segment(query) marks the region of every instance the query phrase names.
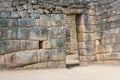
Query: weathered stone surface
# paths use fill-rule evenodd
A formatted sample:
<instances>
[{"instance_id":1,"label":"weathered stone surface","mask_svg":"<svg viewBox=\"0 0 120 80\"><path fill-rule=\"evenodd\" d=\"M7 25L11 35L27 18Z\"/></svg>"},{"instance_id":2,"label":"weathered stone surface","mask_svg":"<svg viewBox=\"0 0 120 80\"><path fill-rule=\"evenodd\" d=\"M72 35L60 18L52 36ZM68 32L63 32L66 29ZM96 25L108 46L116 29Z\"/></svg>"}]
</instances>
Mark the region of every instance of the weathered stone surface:
<instances>
[{"instance_id":1,"label":"weathered stone surface","mask_svg":"<svg viewBox=\"0 0 120 80\"><path fill-rule=\"evenodd\" d=\"M33 12L35 13L31 13L30 16L33 18L39 19L40 18L40 14Z\"/></svg>"},{"instance_id":2,"label":"weathered stone surface","mask_svg":"<svg viewBox=\"0 0 120 80\"><path fill-rule=\"evenodd\" d=\"M39 9L40 5L33 5L32 8L35 9Z\"/></svg>"},{"instance_id":3,"label":"weathered stone surface","mask_svg":"<svg viewBox=\"0 0 120 80\"><path fill-rule=\"evenodd\" d=\"M18 11L20 11L24 10L23 6L18 6L16 7Z\"/></svg>"},{"instance_id":4,"label":"weathered stone surface","mask_svg":"<svg viewBox=\"0 0 120 80\"><path fill-rule=\"evenodd\" d=\"M66 66L65 62L63 61L59 61L61 62L48 62L48 68L65 68Z\"/></svg>"},{"instance_id":5,"label":"weathered stone surface","mask_svg":"<svg viewBox=\"0 0 120 80\"><path fill-rule=\"evenodd\" d=\"M2 18L11 18L11 16L10 12L2 12L1 15Z\"/></svg>"},{"instance_id":6,"label":"weathered stone surface","mask_svg":"<svg viewBox=\"0 0 120 80\"><path fill-rule=\"evenodd\" d=\"M9 19L9 21L8 26L11 27L17 27L18 25L17 19Z\"/></svg>"},{"instance_id":7,"label":"weathered stone surface","mask_svg":"<svg viewBox=\"0 0 120 80\"><path fill-rule=\"evenodd\" d=\"M79 25L78 30L78 32L82 33L83 31L83 33L86 32L94 32L95 30L95 26L88 25L84 24L86 25Z\"/></svg>"},{"instance_id":8,"label":"weathered stone surface","mask_svg":"<svg viewBox=\"0 0 120 80\"><path fill-rule=\"evenodd\" d=\"M57 38L65 38L66 36L66 32L64 31L66 31L64 27L51 27L53 28L49 28L49 32L48 37L49 38L55 39L54 38L56 39Z\"/></svg>"},{"instance_id":9,"label":"weathered stone surface","mask_svg":"<svg viewBox=\"0 0 120 80\"><path fill-rule=\"evenodd\" d=\"M22 18L28 18L29 16L28 12L25 10L24 11L20 11L20 14Z\"/></svg>"},{"instance_id":10,"label":"weathered stone surface","mask_svg":"<svg viewBox=\"0 0 120 80\"><path fill-rule=\"evenodd\" d=\"M89 56L95 54L94 51L94 49L92 48L87 48L85 49L79 49L79 52L81 53L79 53L82 57L84 55L85 56Z\"/></svg>"},{"instance_id":11,"label":"weathered stone surface","mask_svg":"<svg viewBox=\"0 0 120 80\"><path fill-rule=\"evenodd\" d=\"M20 1L19 0L20 4L25 4L29 1L25 0L27 1L21 0Z\"/></svg>"},{"instance_id":12,"label":"weathered stone surface","mask_svg":"<svg viewBox=\"0 0 120 80\"><path fill-rule=\"evenodd\" d=\"M95 10L91 9L89 11L89 15L95 16L96 13Z\"/></svg>"},{"instance_id":13,"label":"weathered stone surface","mask_svg":"<svg viewBox=\"0 0 120 80\"><path fill-rule=\"evenodd\" d=\"M36 23L34 18L24 18L22 19L18 19L18 25L21 27L31 27L35 26L35 22Z\"/></svg>"},{"instance_id":14,"label":"weathered stone surface","mask_svg":"<svg viewBox=\"0 0 120 80\"><path fill-rule=\"evenodd\" d=\"M14 52L19 51L19 41L15 40L0 40L0 54L4 54Z\"/></svg>"},{"instance_id":15,"label":"weathered stone surface","mask_svg":"<svg viewBox=\"0 0 120 80\"><path fill-rule=\"evenodd\" d=\"M85 41L96 40L94 38L94 34L90 33L78 33L78 41L81 42Z\"/></svg>"},{"instance_id":16,"label":"weathered stone surface","mask_svg":"<svg viewBox=\"0 0 120 80\"><path fill-rule=\"evenodd\" d=\"M39 49L39 41L31 41L27 40L27 45L26 43L27 47L26 49L29 50L34 50L35 48L35 50L38 49Z\"/></svg>"},{"instance_id":17,"label":"weathered stone surface","mask_svg":"<svg viewBox=\"0 0 120 80\"><path fill-rule=\"evenodd\" d=\"M110 53L106 54L106 59L113 60L119 60L120 58L120 54L116 52L112 52L114 53Z\"/></svg>"},{"instance_id":18,"label":"weathered stone surface","mask_svg":"<svg viewBox=\"0 0 120 80\"><path fill-rule=\"evenodd\" d=\"M51 53L51 50L47 50L41 49L39 51L40 58L40 62L48 62L49 58L49 54Z\"/></svg>"},{"instance_id":19,"label":"weathered stone surface","mask_svg":"<svg viewBox=\"0 0 120 80\"><path fill-rule=\"evenodd\" d=\"M13 53L5 55L5 57L7 68L12 68L16 67L15 56L15 55L16 54Z\"/></svg>"},{"instance_id":20,"label":"weathered stone surface","mask_svg":"<svg viewBox=\"0 0 120 80\"><path fill-rule=\"evenodd\" d=\"M0 19L0 27L6 27L7 26L9 22L8 19Z\"/></svg>"},{"instance_id":21,"label":"weathered stone surface","mask_svg":"<svg viewBox=\"0 0 120 80\"><path fill-rule=\"evenodd\" d=\"M48 40L43 42L43 49L52 49L53 47L53 40L52 39L48 39Z\"/></svg>"},{"instance_id":22,"label":"weathered stone surface","mask_svg":"<svg viewBox=\"0 0 120 80\"><path fill-rule=\"evenodd\" d=\"M65 43L65 39L54 39L53 44L53 48L65 48L66 47Z\"/></svg>"},{"instance_id":23,"label":"weathered stone surface","mask_svg":"<svg viewBox=\"0 0 120 80\"><path fill-rule=\"evenodd\" d=\"M37 63L37 51L35 50L31 50L33 51L23 51L14 53L16 54L16 60L17 66L22 66L31 64L36 63Z\"/></svg>"},{"instance_id":24,"label":"weathered stone surface","mask_svg":"<svg viewBox=\"0 0 120 80\"><path fill-rule=\"evenodd\" d=\"M7 8L8 13L9 12L12 12L18 10L14 7L11 7Z\"/></svg>"},{"instance_id":25,"label":"weathered stone surface","mask_svg":"<svg viewBox=\"0 0 120 80\"><path fill-rule=\"evenodd\" d=\"M20 51L23 51L27 49L27 40L21 40L20 43ZM32 46L31 44L30 48Z\"/></svg>"},{"instance_id":26,"label":"weathered stone surface","mask_svg":"<svg viewBox=\"0 0 120 80\"><path fill-rule=\"evenodd\" d=\"M112 52L112 46L113 45L105 45L103 46L102 47L103 52ZM113 49L117 49L117 45L116 47L113 46L114 48Z\"/></svg>"},{"instance_id":27,"label":"weathered stone surface","mask_svg":"<svg viewBox=\"0 0 120 80\"><path fill-rule=\"evenodd\" d=\"M35 13L42 14L43 14L43 9L37 9L36 8Z\"/></svg>"},{"instance_id":28,"label":"weathered stone surface","mask_svg":"<svg viewBox=\"0 0 120 80\"><path fill-rule=\"evenodd\" d=\"M43 63L38 63L34 65L33 64L33 69L41 69L48 68L48 62L41 62Z\"/></svg>"},{"instance_id":29,"label":"weathered stone surface","mask_svg":"<svg viewBox=\"0 0 120 80\"><path fill-rule=\"evenodd\" d=\"M108 45L111 47L109 48L113 50L110 51L114 50L112 51L119 52L120 50L120 44L112 44L114 45Z\"/></svg>"},{"instance_id":30,"label":"weathered stone surface","mask_svg":"<svg viewBox=\"0 0 120 80\"><path fill-rule=\"evenodd\" d=\"M88 56L80 56L80 61L86 62L89 61Z\"/></svg>"},{"instance_id":31,"label":"weathered stone surface","mask_svg":"<svg viewBox=\"0 0 120 80\"><path fill-rule=\"evenodd\" d=\"M12 18L19 18L20 16L20 14L17 10L16 12L12 12L11 14Z\"/></svg>"},{"instance_id":32,"label":"weathered stone surface","mask_svg":"<svg viewBox=\"0 0 120 80\"><path fill-rule=\"evenodd\" d=\"M64 61L66 57L66 54L64 49L53 49L51 53L49 55L49 61Z\"/></svg>"},{"instance_id":33,"label":"weathered stone surface","mask_svg":"<svg viewBox=\"0 0 120 80\"><path fill-rule=\"evenodd\" d=\"M13 6L19 6L19 1L17 0L13 2Z\"/></svg>"},{"instance_id":34,"label":"weathered stone surface","mask_svg":"<svg viewBox=\"0 0 120 80\"><path fill-rule=\"evenodd\" d=\"M43 27L32 27L31 29L30 27L29 35L29 39L32 40L42 40L40 41L44 40L47 40L48 38L48 29Z\"/></svg>"},{"instance_id":35,"label":"weathered stone surface","mask_svg":"<svg viewBox=\"0 0 120 80\"><path fill-rule=\"evenodd\" d=\"M2 6L5 7L11 7L12 6L12 2L5 1L5 3L4 1Z\"/></svg>"},{"instance_id":36,"label":"weathered stone surface","mask_svg":"<svg viewBox=\"0 0 120 80\"><path fill-rule=\"evenodd\" d=\"M93 48L95 45L94 41L86 41L84 42L79 42L78 44L79 48Z\"/></svg>"},{"instance_id":37,"label":"weathered stone surface","mask_svg":"<svg viewBox=\"0 0 120 80\"><path fill-rule=\"evenodd\" d=\"M103 49L102 51L102 46L96 46L95 53L102 53Z\"/></svg>"},{"instance_id":38,"label":"weathered stone surface","mask_svg":"<svg viewBox=\"0 0 120 80\"><path fill-rule=\"evenodd\" d=\"M12 27L8 29L7 32L7 38L10 39L28 39L28 29L26 28L21 28L13 27L12 29Z\"/></svg>"},{"instance_id":39,"label":"weathered stone surface","mask_svg":"<svg viewBox=\"0 0 120 80\"><path fill-rule=\"evenodd\" d=\"M23 5L23 8L26 9L32 9L32 5L28 3L28 4Z\"/></svg>"},{"instance_id":40,"label":"weathered stone surface","mask_svg":"<svg viewBox=\"0 0 120 80\"><path fill-rule=\"evenodd\" d=\"M40 26L45 27L50 27L52 24L52 16L49 14L43 14L45 15L40 15Z\"/></svg>"},{"instance_id":41,"label":"weathered stone surface","mask_svg":"<svg viewBox=\"0 0 120 80\"><path fill-rule=\"evenodd\" d=\"M7 28L0 27L0 41L2 39L6 39L7 37Z\"/></svg>"},{"instance_id":42,"label":"weathered stone surface","mask_svg":"<svg viewBox=\"0 0 120 80\"><path fill-rule=\"evenodd\" d=\"M37 4L37 0L30 0L28 1L32 4Z\"/></svg>"},{"instance_id":43,"label":"weathered stone surface","mask_svg":"<svg viewBox=\"0 0 120 80\"><path fill-rule=\"evenodd\" d=\"M0 55L0 69L2 69L6 68L6 65L5 60L3 55Z\"/></svg>"},{"instance_id":44,"label":"weathered stone surface","mask_svg":"<svg viewBox=\"0 0 120 80\"><path fill-rule=\"evenodd\" d=\"M65 15L61 14L53 14L52 17L53 15L53 20L52 25L55 26L64 26L66 22L66 20Z\"/></svg>"}]
</instances>

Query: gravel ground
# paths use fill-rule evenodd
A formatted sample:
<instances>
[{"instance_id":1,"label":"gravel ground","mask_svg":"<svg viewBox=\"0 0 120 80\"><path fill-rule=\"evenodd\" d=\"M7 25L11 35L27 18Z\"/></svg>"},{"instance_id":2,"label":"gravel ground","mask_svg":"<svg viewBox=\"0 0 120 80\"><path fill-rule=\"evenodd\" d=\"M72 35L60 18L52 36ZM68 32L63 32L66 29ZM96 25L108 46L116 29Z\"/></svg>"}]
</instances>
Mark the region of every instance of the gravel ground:
<instances>
[{"instance_id":1,"label":"gravel ground","mask_svg":"<svg viewBox=\"0 0 120 80\"><path fill-rule=\"evenodd\" d=\"M17 71L0 71L0 80L120 80L120 66L111 66L95 65L90 65L92 66L80 67L76 67L69 69L53 69L37 70L23 70L19 71L21 70Z\"/></svg>"}]
</instances>

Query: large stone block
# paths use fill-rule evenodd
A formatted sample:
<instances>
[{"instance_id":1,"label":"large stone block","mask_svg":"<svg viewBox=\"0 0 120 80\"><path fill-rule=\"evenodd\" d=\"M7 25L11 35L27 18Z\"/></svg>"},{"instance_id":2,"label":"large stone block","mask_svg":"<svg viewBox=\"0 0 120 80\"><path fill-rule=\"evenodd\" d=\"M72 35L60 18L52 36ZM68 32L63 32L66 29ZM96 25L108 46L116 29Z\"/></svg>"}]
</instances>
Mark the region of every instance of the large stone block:
<instances>
[{"instance_id":1,"label":"large stone block","mask_svg":"<svg viewBox=\"0 0 120 80\"><path fill-rule=\"evenodd\" d=\"M84 42L78 42L79 49L80 48L85 48L89 47L90 48L91 47L92 49L95 45L94 41L86 41Z\"/></svg>"},{"instance_id":2,"label":"large stone block","mask_svg":"<svg viewBox=\"0 0 120 80\"><path fill-rule=\"evenodd\" d=\"M61 14L54 14L52 15L53 17L52 25L55 26L64 26L66 22L66 18L65 15Z\"/></svg>"},{"instance_id":3,"label":"large stone block","mask_svg":"<svg viewBox=\"0 0 120 80\"><path fill-rule=\"evenodd\" d=\"M28 11L24 10L25 11L20 11L20 14L22 18L28 18L29 16L29 15Z\"/></svg>"},{"instance_id":4,"label":"large stone block","mask_svg":"<svg viewBox=\"0 0 120 80\"><path fill-rule=\"evenodd\" d=\"M8 29L7 32L7 38L10 39L28 39L28 29L26 28L20 28L16 27L12 27Z\"/></svg>"},{"instance_id":5,"label":"large stone block","mask_svg":"<svg viewBox=\"0 0 120 80\"><path fill-rule=\"evenodd\" d=\"M79 52L79 54L83 56L84 55L85 56L89 56L95 54L94 49L92 48L88 48L84 49L79 49L80 54Z\"/></svg>"},{"instance_id":6,"label":"large stone block","mask_svg":"<svg viewBox=\"0 0 120 80\"><path fill-rule=\"evenodd\" d=\"M19 1L17 0L13 2L13 6L19 6Z\"/></svg>"},{"instance_id":7,"label":"large stone block","mask_svg":"<svg viewBox=\"0 0 120 80\"><path fill-rule=\"evenodd\" d=\"M18 25L17 19L9 19L9 21L8 26L11 27L17 27Z\"/></svg>"},{"instance_id":8,"label":"large stone block","mask_svg":"<svg viewBox=\"0 0 120 80\"><path fill-rule=\"evenodd\" d=\"M5 59L7 68L12 68L16 67L15 55L16 54L13 53L5 55Z\"/></svg>"},{"instance_id":9,"label":"large stone block","mask_svg":"<svg viewBox=\"0 0 120 80\"><path fill-rule=\"evenodd\" d=\"M19 11L23 11L24 10L23 6L16 6L17 10ZM19 5L19 4L18 3L18 5Z\"/></svg>"},{"instance_id":10,"label":"large stone block","mask_svg":"<svg viewBox=\"0 0 120 80\"><path fill-rule=\"evenodd\" d=\"M46 50L42 49L40 50L39 51L40 60L38 61L43 62L48 62L49 58L49 54L53 52L50 50Z\"/></svg>"},{"instance_id":11,"label":"large stone block","mask_svg":"<svg viewBox=\"0 0 120 80\"><path fill-rule=\"evenodd\" d=\"M20 43L20 51L23 51L27 49L27 40L21 40ZM30 47L31 47L31 46L30 45Z\"/></svg>"},{"instance_id":12,"label":"large stone block","mask_svg":"<svg viewBox=\"0 0 120 80\"><path fill-rule=\"evenodd\" d=\"M119 50L115 44L115 46L109 45L106 45L102 46L102 51L105 52L111 52L115 49Z\"/></svg>"},{"instance_id":13,"label":"large stone block","mask_svg":"<svg viewBox=\"0 0 120 80\"><path fill-rule=\"evenodd\" d=\"M19 18L20 16L20 14L17 10L16 12L12 12L11 15L12 18Z\"/></svg>"},{"instance_id":14,"label":"large stone block","mask_svg":"<svg viewBox=\"0 0 120 80\"><path fill-rule=\"evenodd\" d=\"M119 52L120 50L120 44L114 44L110 46L110 49L116 52Z\"/></svg>"},{"instance_id":15,"label":"large stone block","mask_svg":"<svg viewBox=\"0 0 120 80\"><path fill-rule=\"evenodd\" d=\"M37 63L37 51L36 50L32 50L30 51L26 51L16 52L16 60L17 66L22 66L31 64L36 63Z\"/></svg>"},{"instance_id":16,"label":"large stone block","mask_svg":"<svg viewBox=\"0 0 120 80\"><path fill-rule=\"evenodd\" d=\"M48 62L41 62L43 63L38 63L34 65L33 64L33 69L43 69L48 68Z\"/></svg>"},{"instance_id":17,"label":"large stone block","mask_svg":"<svg viewBox=\"0 0 120 80\"><path fill-rule=\"evenodd\" d=\"M66 39L54 39L53 42L53 48L65 48L66 47L65 40Z\"/></svg>"},{"instance_id":18,"label":"large stone block","mask_svg":"<svg viewBox=\"0 0 120 80\"><path fill-rule=\"evenodd\" d=\"M45 15L40 15L40 26L44 27L48 27L52 26L52 18L51 14L43 14Z\"/></svg>"},{"instance_id":19,"label":"large stone block","mask_svg":"<svg viewBox=\"0 0 120 80\"><path fill-rule=\"evenodd\" d=\"M57 62L48 62L48 68L65 68L66 66L65 61L61 61Z\"/></svg>"},{"instance_id":20,"label":"large stone block","mask_svg":"<svg viewBox=\"0 0 120 80\"><path fill-rule=\"evenodd\" d=\"M106 59L111 60L119 60L120 58L120 53L114 52L112 53L110 53L106 54Z\"/></svg>"},{"instance_id":21,"label":"large stone block","mask_svg":"<svg viewBox=\"0 0 120 80\"><path fill-rule=\"evenodd\" d=\"M7 20L9 19L0 19L0 27L4 27L8 26L9 21Z\"/></svg>"},{"instance_id":22,"label":"large stone block","mask_svg":"<svg viewBox=\"0 0 120 80\"><path fill-rule=\"evenodd\" d=\"M0 55L0 69L2 69L6 68L6 65L5 60L3 55Z\"/></svg>"},{"instance_id":23,"label":"large stone block","mask_svg":"<svg viewBox=\"0 0 120 80\"><path fill-rule=\"evenodd\" d=\"M65 48L66 47L65 40L66 39L50 39L48 40L43 42L43 49L50 49L61 48Z\"/></svg>"},{"instance_id":24,"label":"large stone block","mask_svg":"<svg viewBox=\"0 0 120 80\"><path fill-rule=\"evenodd\" d=\"M7 28L0 27L0 41L2 39L6 39L7 37Z\"/></svg>"},{"instance_id":25,"label":"large stone block","mask_svg":"<svg viewBox=\"0 0 120 80\"><path fill-rule=\"evenodd\" d=\"M24 18L22 19L18 19L18 25L21 27L31 27L35 26L36 21L35 23L36 20L33 18Z\"/></svg>"},{"instance_id":26,"label":"large stone block","mask_svg":"<svg viewBox=\"0 0 120 80\"><path fill-rule=\"evenodd\" d=\"M65 49L53 49L51 53L49 55L49 61L64 61L66 57L66 54Z\"/></svg>"},{"instance_id":27,"label":"large stone block","mask_svg":"<svg viewBox=\"0 0 120 80\"><path fill-rule=\"evenodd\" d=\"M28 39L26 46L27 44L27 48L26 49L28 50L39 49L39 41L29 41Z\"/></svg>"},{"instance_id":28,"label":"large stone block","mask_svg":"<svg viewBox=\"0 0 120 80\"><path fill-rule=\"evenodd\" d=\"M29 39L32 40L47 40L48 38L48 29L47 28L39 27L32 27L31 29L30 27L29 35Z\"/></svg>"},{"instance_id":29,"label":"large stone block","mask_svg":"<svg viewBox=\"0 0 120 80\"><path fill-rule=\"evenodd\" d=\"M12 7L12 2L4 1L2 6L5 7Z\"/></svg>"},{"instance_id":30,"label":"large stone block","mask_svg":"<svg viewBox=\"0 0 120 80\"><path fill-rule=\"evenodd\" d=\"M48 40L43 42L43 49L52 49L53 47L53 40L52 39L48 39Z\"/></svg>"},{"instance_id":31,"label":"large stone block","mask_svg":"<svg viewBox=\"0 0 120 80\"><path fill-rule=\"evenodd\" d=\"M4 18L11 18L11 16L10 12L1 12L1 17Z\"/></svg>"},{"instance_id":32,"label":"large stone block","mask_svg":"<svg viewBox=\"0 0 120 80\"><path fill-rule=\"evenodd\" d=\"M54 28L49 28L49 31L48 38L53 38L51 39L58 38L65 38L66 36L66 31L64 27L52 27Z\"/></svg>"},{"instance_id":33,"label":"large stone block","mask_svg":"<svg viewBox=\"0 0 120 80\"><path fill-rule=\"evenodd\" d=\"M14 52L19 51L19 47L20 45L18 40L12 40L14 41L10 40L0 40L0 54L4 54Z\"/></svg>"}]
</instances>

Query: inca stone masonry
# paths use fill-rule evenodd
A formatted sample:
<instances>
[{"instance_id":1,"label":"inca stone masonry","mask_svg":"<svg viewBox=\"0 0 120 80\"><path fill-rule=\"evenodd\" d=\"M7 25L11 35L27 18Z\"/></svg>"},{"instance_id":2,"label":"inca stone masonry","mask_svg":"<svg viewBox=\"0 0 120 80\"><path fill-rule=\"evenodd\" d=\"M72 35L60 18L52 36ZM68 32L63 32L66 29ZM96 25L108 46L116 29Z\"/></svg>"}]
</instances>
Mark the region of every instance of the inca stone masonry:
<instances>
[{"instance_id":1,"label":"inca stone masonry","mask_svg":"<svg viewBox=\"0 0 120 80\"><path fill-rule=\"evenodd\" d=\"M66 67L66 55L71 54L79 54L78 59L79 57L79 62L80 66L82 66L94 64L111 64L113 65L120 64L120 0L0 0L0 69L30 69L53 68L61 68Z\"/></svg>"}]
</instances>

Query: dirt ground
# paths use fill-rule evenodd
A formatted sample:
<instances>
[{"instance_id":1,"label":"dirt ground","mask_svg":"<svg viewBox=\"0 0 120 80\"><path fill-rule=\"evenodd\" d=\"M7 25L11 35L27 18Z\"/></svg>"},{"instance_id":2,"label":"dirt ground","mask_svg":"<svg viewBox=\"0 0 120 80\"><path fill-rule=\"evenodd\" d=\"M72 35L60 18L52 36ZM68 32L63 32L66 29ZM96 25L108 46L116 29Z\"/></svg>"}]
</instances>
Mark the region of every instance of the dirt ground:
<instances>
[{"instance_id":1,"label":"dirt ground","mask_svg":"<svg viewBox=\"0 0 120 80\"><path fill-rule=\"evenodd\" d=\"M80 67L76 67L69 69L52 69L36 70L27 70L11 71L0 71L0 80L120 80L120 66L110 66L96 65L92 65L90 66Z\"/></svg>"}]
</instances>

